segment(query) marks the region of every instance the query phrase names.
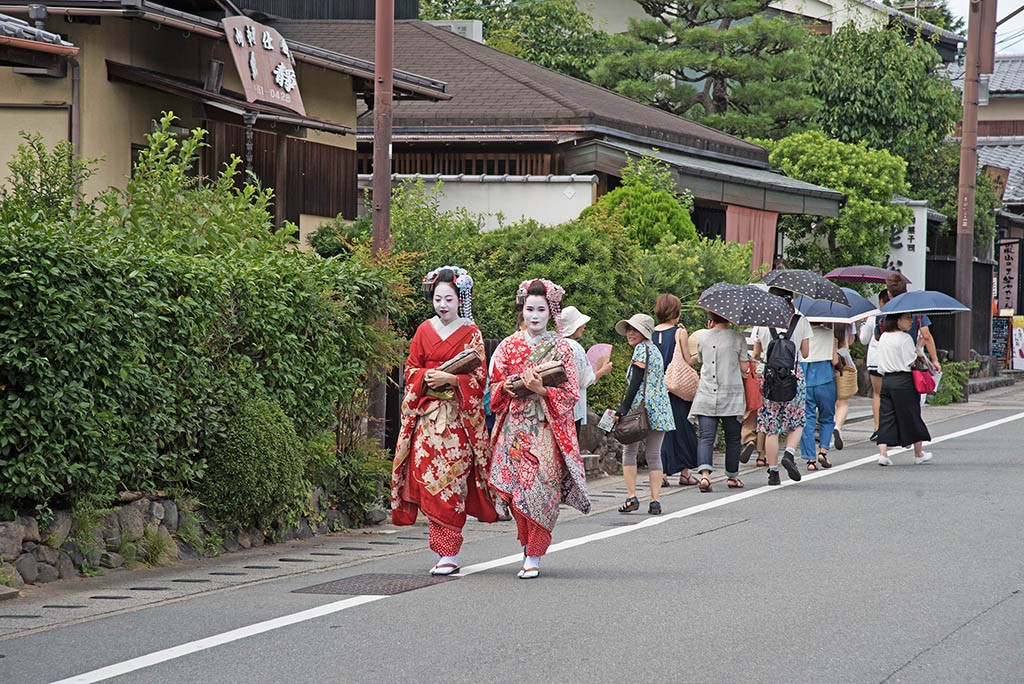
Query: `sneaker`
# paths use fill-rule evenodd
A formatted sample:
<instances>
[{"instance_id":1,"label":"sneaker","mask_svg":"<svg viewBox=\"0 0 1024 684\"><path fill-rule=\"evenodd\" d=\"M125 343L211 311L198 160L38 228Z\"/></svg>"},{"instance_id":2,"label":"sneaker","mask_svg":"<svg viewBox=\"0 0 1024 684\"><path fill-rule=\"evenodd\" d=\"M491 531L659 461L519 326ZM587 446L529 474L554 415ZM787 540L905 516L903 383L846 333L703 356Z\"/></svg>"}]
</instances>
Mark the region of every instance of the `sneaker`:
<instances>
[{"instance_id":1,"label":"sneaker","mask_svg":"<svg viewBox=\"0 0 1024 684\"><path fill-rule=\"evenodd\" d=\"M893 461L886 456L879 456L877 461L879 466L889 466L893 465Z\"/></svg>"},{"instance_id":2,"label":"sneaker","mask_svg":"<svg viewBox=\"0 0 1024 684\"><path fill-rule=\"evenodd\" d=\"M768 471L768 485L771 486L780 485L780 477L779 473L776 469L775 471Z\"/></svg>"},{"instance_id":3,"label":"sneaker","mask_svg":"<svg viewBox=\"0 0 1024 684\"><path fill-rule=\"evenodd\" d=\"M799 481L803 478L794 460L793 455L786 452L779 463L785 468L790 479L794 481Z\"/></svg>"},{"instance_id":4,"label":"sneaker","mask_svg":"<svg viewBox=\"0 0 1024 684\"><path fill-rule=\"evenodd\" d=\"M929 452L923 452L920 457L915 457L912 464L917 465L924 464L932 460L932 454Z\"/></svg>"},{"instance_id":5,"label":"sneaker","mask_svg":"<svg viewBox=\"0 0 1024 684\"><path fill-rule=\"evenodd\" d=\"M833 445L836 450L841 450L844 448L844 444L841 433L839 429L834 429L833 434Z\"/></svg>"}]
</instances>

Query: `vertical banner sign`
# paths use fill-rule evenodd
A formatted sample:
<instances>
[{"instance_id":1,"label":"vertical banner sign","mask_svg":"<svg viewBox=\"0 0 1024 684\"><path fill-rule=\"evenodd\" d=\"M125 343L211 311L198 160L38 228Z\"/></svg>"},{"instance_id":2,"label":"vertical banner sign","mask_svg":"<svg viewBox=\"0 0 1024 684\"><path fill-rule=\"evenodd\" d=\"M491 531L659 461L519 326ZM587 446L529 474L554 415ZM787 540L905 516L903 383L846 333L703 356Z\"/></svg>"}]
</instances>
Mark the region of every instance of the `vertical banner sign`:
<instances>
[{"instance_id":1,"label":"vertical banner sign","mask_svg":"<svg viewBox=\"0 0 1024 684\"><path fill-rule=\"evenodd\" d=\"M1012 310L1016 313L1018 297L1018 286L1020 242L1015 241L1001 244L999 254L998 309L1003 310Z\"/></svg>"},{"instance_id":2,"label":"vertical banner sign","mask_svg":"<svg viewBox=\"0 0 1024 684\"><path fill-rule=\"evenodd\" d=\"M1011 368L1015 370L1024 370L1024 316L1013 316L1012 321L1012 357Z\"/></svg>"},{"instance_id":3,"label":"vertical banner sign","mask_svg":"<svg viewBox=\"0 0 1024 684\"><path fill-rule=\"evenodd\" d=\"M284 107L304 116L305 112L296 77L295 61L285 40L277 31L243 16L226 17L222 22L236 68L244 88L246 100L250 102L262 102Z\"/></svg>"}]
</instances>

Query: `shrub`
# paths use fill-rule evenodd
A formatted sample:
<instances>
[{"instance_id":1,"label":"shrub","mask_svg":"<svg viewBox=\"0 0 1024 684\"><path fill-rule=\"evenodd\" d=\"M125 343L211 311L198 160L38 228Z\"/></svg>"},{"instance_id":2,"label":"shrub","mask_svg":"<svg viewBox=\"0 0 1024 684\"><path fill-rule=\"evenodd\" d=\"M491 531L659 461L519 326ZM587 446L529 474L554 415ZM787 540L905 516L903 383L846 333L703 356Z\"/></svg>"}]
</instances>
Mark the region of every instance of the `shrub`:
<instances>
[{"instance_id":1,"label":"shrub","mask_svg":"<svg viewBox=\"0 0 1024 684\"><path fill-rule=\"evenodd\" d=\"M196 488L205 510L214 520L223 524L252 524L265 526L290 509L301 506L308 496L309 487L303 478L306 462L305 446L299 438L291 421L276 403L261 398L242 402L237 413L228 421L224 435L206 450L207 472Z\"/></svg>"},{"instance_id":2,"label":"shrub","mask_svg":"<svg viewBox=\"0 0 1024 684\"><path fill-rule=\"evenodd\" d=\"M976 361L958 362L948 361L942 364L942 378L934 394L929 397L928 402L933 405L944 405L963 402L967 400L964 393L964 389L969 381L970 373L979 367Z\"/></svg>"}]
</instances>

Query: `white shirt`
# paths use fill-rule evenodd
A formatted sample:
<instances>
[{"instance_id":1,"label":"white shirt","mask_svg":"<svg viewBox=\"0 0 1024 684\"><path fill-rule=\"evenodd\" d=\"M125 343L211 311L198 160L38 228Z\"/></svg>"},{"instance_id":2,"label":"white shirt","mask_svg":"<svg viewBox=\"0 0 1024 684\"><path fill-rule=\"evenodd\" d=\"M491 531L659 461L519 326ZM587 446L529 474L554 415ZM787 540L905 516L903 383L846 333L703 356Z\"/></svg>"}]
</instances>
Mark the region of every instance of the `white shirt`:
<instances>
[{"instance_id":1,"label":"white shirt","mask_svg":"<svg viewBox=\"0 0 1024 684\"><path fill-rule=\"evenodd\" d=\"M806 362L812 362L827 361L831 362L834 347L835 335L832 328L822 325L815 324L811 326L812 336L809 345L809 352Z\"/></svg>"},{"instance_id":2,"label":"white shirt","mask_svg":"<svg viewBox=\"0 0 1024 684\"><path fill-rule=\"evenodd\" d=\"M917 357L916 347L910 335L901 331L887 332L882 334L877 346L876 353L877 371L883 375L890 373L908 372L911 365Z\"/></svg>"},{"instance_id":3,"label":"white shirt","mask_svg":"<svg viewBox=\"0 0 1024 684\"><path fill-rule=\"evenodd\" d=\"M583 347L575 340L564 338L572 349L579 380L579 399L573 409L573 421L582 420L586 425L587 409L587 388L596 382L596 375Z\"/></svg>"},{"instance_id":4,"label":"white shirt","mask_svg":"<svg viewBox=\"0 0 1024 684\"><path fill-rule=\"evenodd\" d=\"M859 332L859 339L862 344L867 346L865 362L866 366L869 370L877 370L877 350L878 340L876 340L874 335L877 324L877 316L872 316L863 322Z\"/></svg>"},{"instance_id":5,"label":"white shirt","mask_svg":"<svg viewBox=\"0 0 1024 684\"><path fill-rule=\"evenodd\" d=\"M802 341L812 339L812 332L811 327L805 316L801 315L796 325L791 339L796 346L798 361L806 361L802 354ZM761 362L766 361L768 347L772 339L770 327L763 326L759 326L754 328L752 332L756 339L760 342L761 348ZM775 328L780 335L787 332L787 328ZM831 351L829 357L831 360Z\"/></svg>"}]
</instances>

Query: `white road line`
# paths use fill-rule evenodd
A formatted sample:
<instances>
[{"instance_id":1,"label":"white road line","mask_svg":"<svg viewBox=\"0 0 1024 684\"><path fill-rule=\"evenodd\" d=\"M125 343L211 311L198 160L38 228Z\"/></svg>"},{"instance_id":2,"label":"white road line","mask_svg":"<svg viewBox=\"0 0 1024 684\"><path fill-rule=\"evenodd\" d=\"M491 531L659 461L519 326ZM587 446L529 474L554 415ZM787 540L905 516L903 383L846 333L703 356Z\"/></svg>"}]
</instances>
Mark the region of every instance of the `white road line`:
<instances>
[{"instance_id":1,"label":"white road line","mask_svg":"<svg viewBox=\"0 0 1024 684\"><path fill-rule=\"evenodd\" d=\"M88 684L102 681L228 643L388 598L384 595L361 595L292 614L283 616L148 654L51 683L56 684ZM761 495L797 484L791 480L774 487L765 486L744 491L661 516L646 518L640 522L560 542L549 547L549 554L640 530ZM1024 411L1010 416L935 438L929 444L936 444L986 430L1024 418ZM465 576L522 561L520 553L462 568L460 575ZM804 482L836 474L846 470L877 461L877 454L803 476ZM890 455L901 454L909 449L889 449Z\"/></svg>"}]
</instances>

